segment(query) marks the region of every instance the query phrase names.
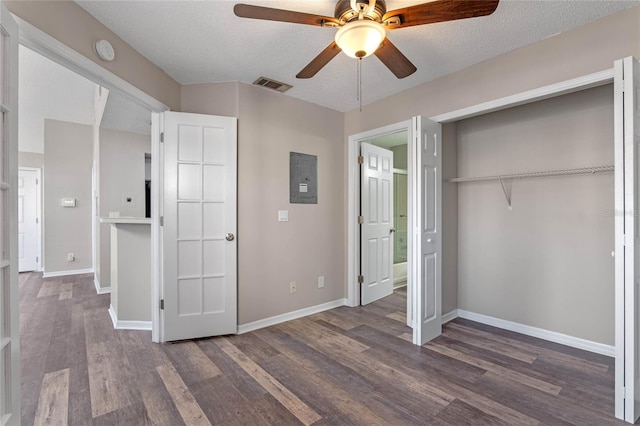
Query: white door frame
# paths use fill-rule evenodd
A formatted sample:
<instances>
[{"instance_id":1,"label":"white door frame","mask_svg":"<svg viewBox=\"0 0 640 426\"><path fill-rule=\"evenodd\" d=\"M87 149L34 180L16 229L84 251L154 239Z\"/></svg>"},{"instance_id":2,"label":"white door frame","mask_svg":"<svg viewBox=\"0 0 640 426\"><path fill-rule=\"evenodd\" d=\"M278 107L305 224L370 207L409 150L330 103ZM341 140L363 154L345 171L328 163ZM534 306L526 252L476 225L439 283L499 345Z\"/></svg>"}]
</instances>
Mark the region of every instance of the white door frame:
<instances>
[{"instance_id":1,"label":"white door frame","mask_svg":"<svg viewBox=\"0 0 640 426\"><path fill-rule=\"evenodd\" d=\"M18 171L34 171L36 174L36 217L37 221L36 230L36 250L38 259L36 271L42 271L43 260L42 251L42 223L43 225L42 214L42 168L24 167L19 167Z\"/></svg>"},{"instance_id":2,"label":"white door frame","mask_svg":"<svg viewBox=\"0 0 640 426\"><path fill-rule=\"evenodd\" d=\"M152 341L159 342L159 334L159 275L158 270L160 263L161 245L158 238L160 226L158 189L160 182L160 170L158 166L160 158L160 113L171 109L166 105L84 56L20 18L13 15L18 25L19 31L19 44L29 48L49 59L110 90L114 90L131 101L152 111L151 115L152 127L151 141L152 159L152 186L151 190L152 206L151 242L152 249L151 256L151 268L152 308Z\"/></svg>"},{"instance_id":3,"label":"white door frame","mask_svg":"<svg viewBox=\"0 0 640 426\"><path fill-rule=\"evenodd\" d=\"M348 198L347 225L348 239L347 262L347 276L348 288L347 305L352 307L360 305L360 296L358 279L359 271L358 267L360 255L360 227L358 223L358 208L360 201L360 168L357 160L359 155L360 143L382 136L406 131L409 139L411 132L412 120L409 120L353 135L348 137ZM408 158L408 175L411 176L412 158ZM411 193L412 187L408 178L408 192ZM408 215L411 216L412 206L408 206ZM410 287L409 276L408 277L408 295ZM411 246L409 240L409 253ZM411 203L409 196L407 201ZM410 257L408 252L408 262Z\"/></svg>"}]
</instances>

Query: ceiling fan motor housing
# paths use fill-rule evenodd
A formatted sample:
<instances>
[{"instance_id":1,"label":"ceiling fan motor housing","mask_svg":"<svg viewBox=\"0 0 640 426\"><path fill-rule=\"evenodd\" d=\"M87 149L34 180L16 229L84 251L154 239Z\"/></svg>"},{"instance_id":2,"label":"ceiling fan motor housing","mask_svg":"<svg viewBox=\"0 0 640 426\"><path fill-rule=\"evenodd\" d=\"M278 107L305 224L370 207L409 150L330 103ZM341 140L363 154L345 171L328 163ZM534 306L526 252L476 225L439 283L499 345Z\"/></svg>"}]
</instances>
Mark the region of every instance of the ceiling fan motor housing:
<instances>
[{"instance_id":1,"label":"ceiling fan motor housing","mask_svg":"<svg viewBox=\"0 0 640 426\"><path fill-rule=\"evenodd\" d=\"M351 6L351 0L338 0L335 7L334 17L342 22L347 22L358 19L358 14ZM364 18L372 20L377 22L381 22L383 17L386 12L386 4L384 0L376 0L374 8L368 11ZM361 3L368 6L369 2L366 0L356 0L357 5Z\"/></svg>"}]
</instances>

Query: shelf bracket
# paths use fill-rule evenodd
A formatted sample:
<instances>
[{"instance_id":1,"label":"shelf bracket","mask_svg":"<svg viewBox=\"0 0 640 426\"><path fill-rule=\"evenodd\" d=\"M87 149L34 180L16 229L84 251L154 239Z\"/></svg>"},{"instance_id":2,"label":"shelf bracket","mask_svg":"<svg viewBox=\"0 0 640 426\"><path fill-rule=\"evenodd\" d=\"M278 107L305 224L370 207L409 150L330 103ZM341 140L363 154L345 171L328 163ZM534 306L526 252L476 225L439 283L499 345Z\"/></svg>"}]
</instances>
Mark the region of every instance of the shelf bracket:
<instances>
[{"instance_id":1,"label":"shelf bracket","mask_svg":"<svg viewBox=\"0 0 640 426\"><path fill-rule=\"evenodd\" d=\"M499 178L500 183L508 205L508 210L511 211L512 209L511 196L513 179L507 179Z\"/></svg>"}]
</instances>

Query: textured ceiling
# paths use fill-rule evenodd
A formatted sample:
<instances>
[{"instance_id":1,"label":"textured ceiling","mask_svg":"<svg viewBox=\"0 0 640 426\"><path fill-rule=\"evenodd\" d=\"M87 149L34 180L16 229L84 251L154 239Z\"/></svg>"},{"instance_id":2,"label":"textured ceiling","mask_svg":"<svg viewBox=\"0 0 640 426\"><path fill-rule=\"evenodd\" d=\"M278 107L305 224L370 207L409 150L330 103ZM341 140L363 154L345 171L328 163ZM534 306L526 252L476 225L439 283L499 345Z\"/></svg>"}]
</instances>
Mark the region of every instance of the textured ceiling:
<instances>
[{"instance_id":1,"label":"textured ceiling","mask_svg":"<svg viewBox=\"0 0 640 426\"><path fill-rule=\"evenodd\" d=\"M356 61L341 53L312 79L300 81L294 77L302 68L333 40L336 29L238 18L233 13L234 1L77 1L77 3L181 84L238 81L250 83L261 75L293 85L286 95L302 99L340 111L345 111L357 108L356 89ZM363 104L367 104L482 61L635 5L639 5L640 1L554 0L502 0L496 12L490 16L400 29L388 32L388 38L419 68L416 73L402 80L397 80L375 56L363 59L362 75ZM259 1L241 0L245 3L332 16L335 2L323 0L313 1ZM424 2L387 0L387 10Z\"/></svg>"},{"instance_id":2,"label":"textured ceiling","mask_svg":"<svg viewBox=\"0 0 640 426\"><path fill-rule=\"evenodd\" d=\"M114 91L110 91L100 127L105 129L125 131L135 133L147 135L151 135L151 111L133 102Z\"/></svg>"}]
</instances>

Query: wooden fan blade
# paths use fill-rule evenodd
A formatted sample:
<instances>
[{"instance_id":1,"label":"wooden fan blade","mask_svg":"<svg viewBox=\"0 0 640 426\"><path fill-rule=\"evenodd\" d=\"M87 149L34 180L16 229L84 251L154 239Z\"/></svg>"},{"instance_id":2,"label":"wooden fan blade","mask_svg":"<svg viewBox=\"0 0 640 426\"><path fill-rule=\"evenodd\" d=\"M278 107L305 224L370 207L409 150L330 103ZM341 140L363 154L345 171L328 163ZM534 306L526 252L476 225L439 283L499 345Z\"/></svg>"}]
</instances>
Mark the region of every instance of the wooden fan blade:
<instances>
[{"instance_id":1,"label":"wooden fan blade","mask_svg":"<svg viewBox=\"0 0 640 426\"><path fill-rule=\"evenodd\" d=\"M434 23L469 18L490 15L495 11L499 3L499 0L436 0L436 1L412 6L387 12L382 18L383 22L387 19L397 17L401 22L397 25L389 25L385 28L392 29L401 28L418 25Z\"/></svg>"},{"instance_id":2,"label":"wooden fan blade","mask_svg":"<svg viewBox=\"0 0 640 426\"><path fill-rule=\"evenodd\" d=\"M388 38L385 38L374 54L381 60L397 78L402 79L414 73L417 69L409 60L405 55L400 52L395 45L392 44Z\"/></svg>"},{"instance_id":3,"label":"wooden fan blade","mask_svg":"<svg viewBox=\"0 0 640 426\"><path fill-rule=\"evenodd\" d=\"M296 75L296 78L303 79L311 78L321 69L331 61L337 54L341 52L341 48L334 42L333 42L326 48L317 56L302 70Z\"/></svg>"},{"instance_id":4,"label":"wooden fan blade","mask_svg":"<svg viewBox=\"0 0 640 426\"><path fill-rule=\"evenodd\" d=\"M323 26L327 23L332 23L339 24L338 20L334 18L292 11L244 4L236 4L234 7L234 12L236 16L246 18L294 23L301 24L319 26Z\"/></svg>"}]
</instances>

